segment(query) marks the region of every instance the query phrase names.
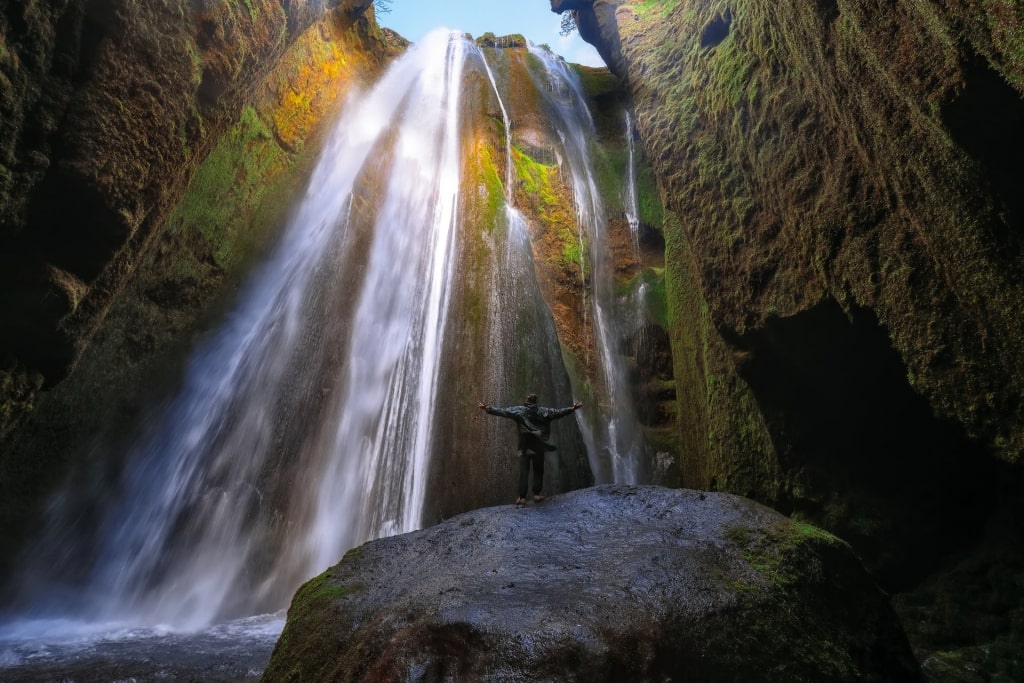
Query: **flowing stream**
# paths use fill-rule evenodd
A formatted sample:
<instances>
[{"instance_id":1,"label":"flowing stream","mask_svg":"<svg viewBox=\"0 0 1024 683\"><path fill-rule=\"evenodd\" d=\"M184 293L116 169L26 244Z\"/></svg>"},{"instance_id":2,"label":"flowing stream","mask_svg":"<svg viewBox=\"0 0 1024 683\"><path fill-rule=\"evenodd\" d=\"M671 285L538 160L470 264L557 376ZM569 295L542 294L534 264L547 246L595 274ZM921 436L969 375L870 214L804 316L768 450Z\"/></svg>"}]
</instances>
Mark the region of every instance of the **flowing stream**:
<instances>
[{"instance_id":1,"label":"flowing stream","mask_svg":"<svg viewBox=\"0 0 1024 683\"><path fill-rule=\"evenodd\" d=\"M90 524L82 523L83 499L98 495L73 485L54 501L50 523L27 566L12 615L0 623L0 679L6 670L40 681L56 663L79 662L81 672L122 656L126 642L136 643L134 657L147 662L173 651L228 651L223 642L248 642L232 671L216 673L216 656L150 672L157 678L225 680L257 676L284 621L281 612L299 583L333 565L350 548L371 539L421 527L439 400L460 249L461 90L467 69L482 67L500 105L505 131L504 217L506 232L488 296L497 338L489 341L488 358L507 365L509 335L522 334L524 315L546 340L555 338L550 312L539 309L526 220L513 204L512 124L487 57L457 32L437 31L410 48L370 91L350 98L275 252L251 277L226 321L197 350L178 395L151 415L102 504L89 500ZM549 52L530 48L543 65L543 88L571 178L582 242L589 243L590 288L584 300L595 327L606 401L582 427L598 481L636 482L643 478L638 427L626 394L624 370L616 348L610 264L602 249L606 220L587 150L593 127L575 76ZM556 353L539 365L538 378L561 362Z\"/></svg>"}]
</instances>

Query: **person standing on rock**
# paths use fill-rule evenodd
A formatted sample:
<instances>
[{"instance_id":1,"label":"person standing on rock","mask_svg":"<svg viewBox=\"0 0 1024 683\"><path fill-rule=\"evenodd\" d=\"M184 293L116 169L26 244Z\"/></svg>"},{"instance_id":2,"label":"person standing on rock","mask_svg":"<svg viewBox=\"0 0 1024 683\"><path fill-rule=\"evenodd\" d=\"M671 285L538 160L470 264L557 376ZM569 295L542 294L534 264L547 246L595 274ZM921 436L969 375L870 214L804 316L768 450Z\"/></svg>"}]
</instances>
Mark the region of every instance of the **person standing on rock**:
<instances>
[{"instance_id":1,"label":"person standing on rock","mask_svg":"<svg viewBox=\"0 0 1024 683\"><path fill-rule=\"evenodd\" d=\"M549 441L550 433L550 423L577 411L583 404L577 401L570 408L551 408L537 406L537 394L529 393L526 397L523 405L500 408L480 402L477 406L489 414L512 419L516 422L519 436L518 445L520 460L519 490L516 505L522 505L526 503L531 463L533 467L533 482L534 502L540 502L545 498L542 494L545 452L557 448Z\"/></svg>"}]
</instances>

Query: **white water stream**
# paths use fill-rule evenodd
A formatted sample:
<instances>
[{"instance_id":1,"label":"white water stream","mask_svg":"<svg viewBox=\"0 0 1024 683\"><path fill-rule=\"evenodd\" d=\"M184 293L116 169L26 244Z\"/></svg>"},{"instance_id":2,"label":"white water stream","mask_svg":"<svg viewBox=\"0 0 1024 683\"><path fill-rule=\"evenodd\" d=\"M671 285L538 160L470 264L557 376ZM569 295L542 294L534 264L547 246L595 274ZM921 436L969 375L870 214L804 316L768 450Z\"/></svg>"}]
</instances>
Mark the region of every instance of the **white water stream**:
<instances>
[{"instance_id":1,"label":"white water stream","mask_svg":"<svg viewBox=\"0 0 1024 683\"><path fill-rule=\"evenodd\" d=\"M24 580L26 601L15 617L0 625L0 677L3 668L125 639L143 640L172 633L198 633L217 641L227 620L236 620L228 632L263 642L281 627L281 616L253 620L250 615L279 610L301 582L337 562L346 550L373 538L413 530L421 525L458 246L460 168L460 99L465 67L474 55L479 58L500 105L506 136L505 209L508 237L489 295L499 335L487 352L495 365L508 362L507 338L528 320L547 340L555 337L549 314L539 314L526 220L513 204L512 124L487 58L459 33L433 32L398 59L372 90L352 97L330 138L305 194L272 257L250 278L228 320L198 348L179 394L152 418L127 457L126 466L90 534L67 522L83 492L70 488L54 505L53 523L42 540ZM636 482L642 477L640 442L611 325L611 271L602 249L606 222L588 153L593 127L575 76L549 52L530 48L545 67L546 92L571 176L581 232L590 245L592 295L585 298L597 335L609 405L592 406L602 433L586 437L599 481ZM504 280L516 290L507 295L498 290Z\"/></svg>"},{"instance_id":2,"label":"white water stream","mask_svg":"<svg viewBox=\"0 0 1024 683\"><path fill-rule=\"evenodd\" d=\"M621 318L613 287L614 275L608 251L608 218L594 174L589 143L597 134L578 79L562 59L545 50L531 46L530 51L543 63L548 83L541 91L545 93L553 114L551 118L562 144L569 169L582 245L586 237L590 276L583 281L592 283L589 297L584 293L584 308L592 315L596 348L604 385L603 397L605 404L599 407L600 419L591 421L593 446L590 454L591 468L598 483L644 483L648 469L644 437L635 413L628 383L628 376L619 338L624 329L618 323L619 319L632 320L631 311Z\"/></svg>"},{"instance_id":3,"label":"white water stream","mask_svg":"<svg viewBox=\"0 0 1024 683\"><path fill-rule=\"evenodd\" d=\"M630 230L634 252L639 255L639 247L640 220L638 202L635 144L635 132L632 115L628 109L625 113L626 129L626 137L628 148L628 158L627 177L625 190L624 205L626 217Z\"/></svg>"},{"instance_id":4,"label":"white water stream","mask_svg":"<svg viewBox=\"0 0 1024 683\"><path fill-rule=\"evenodd\" d=\"M64 634L79 642L92 627L97 633L148 627L187 632L204 629L220 620L283 606L300 581L335 563L348 548L378 536L419 528L435 392L451 282L459 183L459 96L466 41L458 34L437 31L409 50L370 92L353 97L335 129L298 210L274 254L247 285L228 321L197 352L179 396L157 416L134 448L117 488L120 494L99 523L92 568L71 599L56 586L48 586L53 604L40 597L23 618L3 625L0 642ZM353 205L362 201L366 183L376 182L371 162L384 156L391 161L386 186L372 212L372 229L360 224ZM91 560L60 551L67 538L56 527L37 562L51 571ZM349 336L331 337L318 328L326 307L353 307ZM283 423L306 435L296 463L281 462ZM272 499L285 500L288 519L260 519ZM363 277L340 280L340 268ZM54 527L68 522L57 515Z\"/></svg>"}]
</instances>

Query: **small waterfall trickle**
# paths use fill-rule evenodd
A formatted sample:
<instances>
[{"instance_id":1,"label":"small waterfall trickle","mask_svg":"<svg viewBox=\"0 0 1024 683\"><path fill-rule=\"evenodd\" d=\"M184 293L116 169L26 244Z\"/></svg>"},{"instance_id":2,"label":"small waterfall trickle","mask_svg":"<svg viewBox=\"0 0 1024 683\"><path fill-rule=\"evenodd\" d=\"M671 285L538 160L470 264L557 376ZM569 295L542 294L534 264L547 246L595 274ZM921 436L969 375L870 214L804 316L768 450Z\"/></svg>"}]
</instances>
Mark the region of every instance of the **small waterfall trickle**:
<instances>
[{"instance_id":1,"label":"small waterfall trickle","mask_svg":"<svg viewBox=\"0 0 1024 683\"><path fill-rule=\"evenodd\" d=\"M637 185L635 147L635 131L631 113L627 108L625 112L626 132L626 139L628 147L627 174L624 201L625 214L630 231L634 252L638 257L640 248L639 244L640 222Z\"/></svg>"},{"instance_id":2,"label":"small waterfall trickle","mask_svg":"<svg viewBox=\"0 0 1024 683\"><path fill-rule=\"evenodd\" d=\"M636 134L632 113L627 107L625 111L626 139L628 152L627 163L626 184L624 190L624 211L629 228L634 257L639 261L641 257L640 250L640 231L641 223L638 196L637 163L636 156ZM631 326L636 330L634 343L638 348L648 345L647 324L648 317L647 303L648 284L640 278L626 297L625 309Z\"/></svg>"},{"instance_id":3,"label":"small waterfall trickle","mask_svg":"<svg viewBox=\"0 0 1024 683\"><path fill-rule=\"evenodd\" d=\"M592 294L588 308L592 315L594 334L604 386L604 393L600 419L590 422L597 433L591 437L595 446L591 453L591 466L597 482L640 483L646 479L648 469L644 436L635 412L628 382L628 374L620 343L621 327L613 285L614 275L608 252L607 216L595 178L589 143L597 134L578 79L562 59L543 49L530 45L530 52L543 64L547 86L539 89L545 94L552 113L551 117L566 155L582 242L586 237Z\"/></svg>"}]
</instances>

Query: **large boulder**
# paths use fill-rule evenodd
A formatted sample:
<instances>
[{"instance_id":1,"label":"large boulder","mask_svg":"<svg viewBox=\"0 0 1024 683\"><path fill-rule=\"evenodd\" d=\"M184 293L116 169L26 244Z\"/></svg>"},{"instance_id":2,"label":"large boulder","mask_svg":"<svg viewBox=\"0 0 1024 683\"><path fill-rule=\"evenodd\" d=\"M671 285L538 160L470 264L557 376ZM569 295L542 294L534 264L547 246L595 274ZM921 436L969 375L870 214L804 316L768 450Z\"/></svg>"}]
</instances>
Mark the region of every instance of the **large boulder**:
<instances>
[{"instance_id":1,"label":"large boulder","mask_svg":"<svg viewBox=\"0 0 1024 683\"><path fill-rule=\"evenodd\" d=\"M440 680L514 680L613 681L631 680L888 681L919 680L919 671L886 598L845 543L809 525L798 523L748 499L728 494L618 485L579 490L524 508L505 506L472 511L422 531L373 541L349 552L340 563L304 585L293 599L286 624L263 681Z\"/></svg>"}]
</instances>

